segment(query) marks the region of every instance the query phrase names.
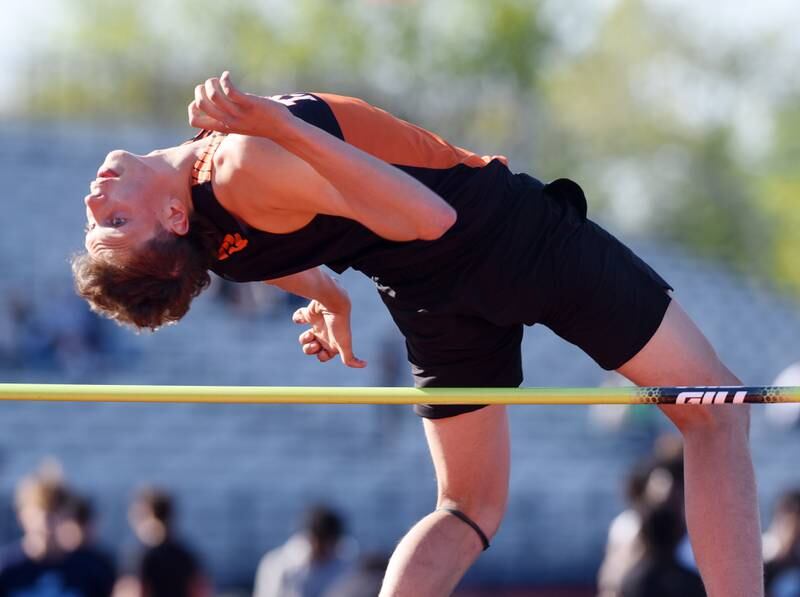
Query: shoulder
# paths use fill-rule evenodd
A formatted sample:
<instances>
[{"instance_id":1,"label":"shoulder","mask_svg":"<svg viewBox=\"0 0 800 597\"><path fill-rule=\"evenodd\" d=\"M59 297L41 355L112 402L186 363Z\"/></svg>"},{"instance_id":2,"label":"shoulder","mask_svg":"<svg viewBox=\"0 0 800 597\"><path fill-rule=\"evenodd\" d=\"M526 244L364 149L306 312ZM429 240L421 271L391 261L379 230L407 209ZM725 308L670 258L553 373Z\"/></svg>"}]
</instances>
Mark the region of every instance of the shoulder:
<instances>
[{"instance_id":1,"label":"shoulder","mask_svg":"<svg viewBox=\"0 0 800 597\"><path fill-rule=\"evenodd\" d=\"M263 170L263 166L271 162L276 158L285 158L286 150L270 139L245 135L232 134L226 136L214 156L213 164L216 182L224 182L237 175L252 173ZM253 166L260 166L254 169Z\"/></svg>"},{"instance_id":2,"label":"shoulder","mask_svg":"<svg viewBox=\"0 0 800 597\"><path fill-rule=\"evenodd\" d=\"M239 135L228 135L214 155L213 165L215 185L234 184L257 184L259 189L277 186L287 181L296 186L297 180L296 175L301 172L307 174L313 170L304 160L270 139L262 137Z\"/></svg>"},{"instance_id":3,"label":"shoulder","mask_svg":"<svg viewBox=\"0 0 800 597\"><path fill-rule=\"evenodd\" d=\"M274 232L284 232L301 227L322 210L341 208L343 200L334 187L307 162L270 139L243 135L229 135L214 155L212 182L217 199L227 210L254 227Z\"/></svg>"},{"instance_id":4,"label":"shoulder","mask_svg":"<svg viewBox=\"0 0 800 597\"><path fill-rule=\"evenodd\" d=\"M304 565L308 560L311 554L311 545L307 538L300 532L291 536L284 544L269 551L263 556L258 567L263 570L278 570L298 567Z\"/></svg>"},{"instance_id":5,"label":"shoulder","mask_svg":"<svg viewBox=\"0 0 800 597\"><path fill-rule=\"evenodd\" d=\"M292 157L287 151L269 139L242 135L228 135L214 154L212 179L215 193L221 204L227 209L242 216L241 211L253 206L252 198L258 197L262 200L257 202L263 206L263 199L271 196L277 179L286 168Z\"/></svg>"}]
</instances>

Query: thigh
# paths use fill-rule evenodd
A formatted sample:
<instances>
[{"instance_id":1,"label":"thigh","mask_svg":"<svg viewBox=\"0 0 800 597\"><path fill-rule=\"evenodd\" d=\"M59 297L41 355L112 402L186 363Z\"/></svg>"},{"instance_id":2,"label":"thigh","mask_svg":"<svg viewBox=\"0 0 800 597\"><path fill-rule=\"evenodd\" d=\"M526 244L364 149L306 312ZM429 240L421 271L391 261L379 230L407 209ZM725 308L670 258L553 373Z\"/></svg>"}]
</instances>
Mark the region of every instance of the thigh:
<instances>
[{"instance_id":1,"label":"thigh","mask_svg":"<svg viewBox=\"0 0 800 597\"><path fill-rule=\"evenodd\" d=\"M616 370L636 384L642 386L688 386L741 385L741 381L723 364L710 343L676 300L672 300L661 324L651 339L634 357ZM695 428L707 429L710 424L719 429L721 425L747 429L749 425L749 408L742 406L665 405L660 408L682 432Z\"/></svg>"},{"instance_id":2,"label":"thigh","mask_svg":"<svg viewBox=\"0 0 800 597\"><path fill-rule=\"evenodd\" d=\"M711 344L677 301L673 299L656 333L638 353L616 370L634 383L641 386L726 385L740 385L740 381L721 361Z\"/></svg>"},{"instance_id":3,"label":"thigh","mask_svg":"<svg viewBox=\"0 0 800 597\"><path fill-rule=\"evenodd\" d=\"M670 303L669 284L648 265L615 237L593 222L586 220L552 255L552 276L547 305L541 322L567 341L578 346L606 370L617 369L637 355L658 330Z\"/></svg>"},{"instance_id":4,"label":"thigh","mask_svg":"<svg viewBox=\"0 0 800 597\"><path fill-rule=\"evenodd\" d=\"M451 418L424 421L425 430L437 478L439 507L454 507L465 512L480 525L485 524L484 532L493 533L506 506L509 476L509 434L506 407L502 405L492 405L478 411Z\"/></svg>"}]
</instances>

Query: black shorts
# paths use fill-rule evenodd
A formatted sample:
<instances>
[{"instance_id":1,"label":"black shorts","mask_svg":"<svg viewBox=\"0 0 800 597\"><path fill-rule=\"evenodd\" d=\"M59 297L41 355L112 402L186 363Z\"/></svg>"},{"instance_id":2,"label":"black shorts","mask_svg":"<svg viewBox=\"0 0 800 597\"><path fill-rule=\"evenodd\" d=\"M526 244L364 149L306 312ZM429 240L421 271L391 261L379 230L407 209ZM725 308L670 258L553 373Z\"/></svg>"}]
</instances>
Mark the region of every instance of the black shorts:
<instances>
[{"instance_id":1,"label":"black shorts","mask_svg":"<svg viewBox=\"0 0 800 597\"><path fill-rule=\"evenodd\" d=\"M545 215L536 217L550 228L537 231L548 238L546 248L541 250L532 273L521 283L508 281L505 289L485 277L474 282L480 287L493 286L490 293L482 295L480 308L416 309L389 308L392 315L405 338L416 387L518 387L522 382L521 343L524 325L543 324L567 341L579 347L607 371L617 369L637 354L655 334L670 303L669 284L621 242L595 223L587 219L583 193L575 183L563 180L545 187L540 197ZM425 418L444 418L480 409L481 405L417 405L414 412Z\"/></svg>"}]
</instances>

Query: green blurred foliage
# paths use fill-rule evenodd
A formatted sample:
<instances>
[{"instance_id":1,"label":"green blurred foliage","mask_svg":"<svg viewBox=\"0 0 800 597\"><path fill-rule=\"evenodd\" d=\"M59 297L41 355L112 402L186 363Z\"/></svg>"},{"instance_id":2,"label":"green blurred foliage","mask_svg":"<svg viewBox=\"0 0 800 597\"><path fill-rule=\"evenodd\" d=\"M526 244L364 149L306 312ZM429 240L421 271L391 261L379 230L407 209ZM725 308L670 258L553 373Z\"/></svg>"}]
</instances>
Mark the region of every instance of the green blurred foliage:
<instances>
[{"instance_id":1,"label":"green blurred foliage","mask_svg":"<svg viewBox=\"0 0 800 597\"><path fill-rule=\"evenodd\" d=\"M546 87L554 114L566 134L580 146L578 163L573 165L588 181L603 181L606 172L614 172L619 164L635 163L643 181L640 201L648 203L649 218L637 223L657 232L662 232L705 251L740 262L753 257L752 247L734 240L743 238L742 229L753 225L755 209L746 174L733 157L729 128L694 129L683 123L641 92L647 78L660 75L659 66L670 55L696 63L703 60L680 43L680 38L641 3L629 1L621 4L605 23L589 50L554 73ZM599 186L594 189L604 194Z\"/></svg>"},{"instance_id":2,"label":"green blurred foliage","mask_svg":"<svg viewBox=\"0 0 800 597\"><path fill-rule=\"evenodd\" d=\"M588 43L574 47L573 30L552 27L552 18L581 23L581 5L547 0L372 2L365 0L227 0L223 3L203 0L115 0L112 12L102 0L65 0L64 30L47 51L30 57L26 114L31 117L183 123L194 85L229 68L244 89L266 93L323 90L362 97L480 152L509 154L513 167L547 179L565 175L578 179L588 191L594 215L627 233L668 238L749 272L768 273L800 293L798 224L800 112L790 100L775 101L777 136L771 151L755 159L739 149L736 124L721 105L718 118L707 123L694 115L692 85L746 90L749 75L764 67L757 44L710 48L696 33L681 29L654 3L620 0L599 24Z\"/></svg>"},{"instance_id":3,"label":"green blurred foliage","mask_svg":"<svg viewBox=\"0 0 800 597\"><path fill-rule=\"evenodd\" d=\"M777 121L776 142L771 156L770 167L758 180L757 192L759 203L770 218L773 228L772 275L788 286L796 295L800 297L800 93L787 102L788 107L779 114Z\"/></svg>"},{"instance_id":4,"label":"green blurred foliage","mask_svg":"<svg viewBox=\"0 0 800 597\"><path fill-rule=\"evenodd\" d=\"M229 0L224 3L178 0L166 4L151 0L122 0L114 3L112 15L100 0L65 0L65 28L46 53L31 56L28 99L25 103L28 115L60 118L154 119L181 122L194 85L228 67L244 88L272 93L296 90L323 90L362 95L403 115L457 136L469 137L476 120L474 137L495 145L514 133L516 126L505 113L517 109L514 94L533 90L539 81L539 63L548 40L537 19L537 2L511 0L455 5L451 2L375 4L359 0L300 0L289 3L277 1Z\"/></svg>"}]
</instances>

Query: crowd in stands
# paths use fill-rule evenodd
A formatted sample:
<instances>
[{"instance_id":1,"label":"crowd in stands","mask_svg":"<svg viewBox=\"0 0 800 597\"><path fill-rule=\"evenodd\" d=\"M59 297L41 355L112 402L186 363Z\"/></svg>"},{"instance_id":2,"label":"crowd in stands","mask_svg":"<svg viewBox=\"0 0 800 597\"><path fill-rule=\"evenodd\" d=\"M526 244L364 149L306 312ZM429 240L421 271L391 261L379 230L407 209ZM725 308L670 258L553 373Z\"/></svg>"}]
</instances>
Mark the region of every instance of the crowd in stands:
<instances>
[{"instance_id":1,"label":"crowd in stands","mask_svg":"<svg viewBox=\"0 0 800 597\"><path fill-rule=\"evenodd\" d=\"M119 358L114 345L117 330L114 324L91 313L86 303L69 290L56 291L44 308L31 299L21 288L12 288L4 291L4 299L0 306L0 370L49 370L77 378ZM244 318L262 318L283 317L307 301L264 284L238 285L219 279L214 284L214 299L232 315Z\"/></svg>"},{"instance_id":2,"label":"crowd in stands","mask_svg":"<svg viewBox=\"0 0 800 597\"><path fill-rule=\"evenodd\" d=\"M21 480L17 487L14 502L17 518L22 534L19 540L3 548L0 554L0 594L4 597L153 597L209 597L214 593L197 557L176 537L172 523L172 500L165 492L147 488L137 494L130 507L130 524L140 543L136 550L118 561L110 552L98 546L93 527L94 517L91 501L65 484L57 466L47 466Z\"/></svg>"},{"instance_id":3,"label":"crowd in stands","mask_svg":"<svg viewBox=\"0 0 800 597\"><path fill-rule=\"evenodd\" d=\"M137 491L128 510L129 523L138 543L136 547L116 556L96 543L92 502L66 484L57 465L50 463L18 482L13 503L22 536L0 551L0 597L211 597L218 594L200 556L182 540L175 526L175 506L169 493L149 486ZM691 551L683 509L683 468L682 447L678 436L666 435L657 440L653 452L632 468L625 484L627 507L610 524L606 549L597 580L597 597L704 597L705 592ZM320 504L308 507L301 528L283 543L265 554L255 570L252 591L224 594L258 597L376 597L388 562L388 553L359 554L356 541L347 532L345 519L330 507ZM763 537L767 597L800 597L800 487L785 491L778 499Z\"/></svg>"},{"instance_id":4,"label":"crowd in stands","mask_svg":"<svg viewBox=\"0 0 800 597\"><path fill-rule=\"evenodd\" d=\"M683 506L683 462L681 441L675 436L667 435L656 442L654 451L632 469L625 485L628 507L614 519L609 529L605 556L598 575L598 597L705 597L705 593L693 555L687 532ZM779 498L763 537L766 590L767 597L800 597L800 488L786 490Z\"/></svg>"},{"instance_id":5,"label":"crowd in stands","mask_svg":"<svg viewBox=\"0 0 800 597\"><path fill-rule=\"evenodd\" d=\"M220 278L214 280L214 298L220 304L232 315L251 318L258 317L270 318L275 317L282 317L300 307L306 305L308 300L266 284L237 284Z\"/></svg>"},{"instance_id":6,"label":"crowd in stands","mask_svg":"<svg viewBox=\"0 0 800 597\"><path fill-rule=\"evenodd\" d=\"M148 487L136 494L129 508L129 523L139 543L133 551L117 554L96 545L92 501L66 484L56 467L47 467L19 481L13 501L22 537L0 551L0 597L213 597L217 592L199 554L183 542L174 526L174 505L169 493ZM705 595L689 542L683 508L683 470L682 447L675 436L665 436L655 443L654 451L633 468L625 482L627 508L614 519L609 529L606 549L597 580L597 597L692 597ZM389 554L359 554L355 539L347 534L344 518L325 505L310 506L301 529L265 555L253 573L252 597L368 597L377 595ZM82 303L69 300L55 301L48 312L42 312L22 294L7 294L0 322L0 366L53 367L68 371L96 365L109 353L109 337L105 323L90 314ZM767 597L800 597L800 486L780 494L765 529L763 544ZM216 298L243 318L271 312L283 316L303 303L262 284L240 288L221 285ZM380 385L403 385L402 356L389 338L382 353ZM764 415L774 426L800 428L800 404L771 405ZM596 422L610 428L630 423L636 409L597 408ZM775 385L800 386L800 361L786 368L774 381ZM397 424L394 410L378 409L383 429ZM652 408L647 416L658 415Z\"/></svg>"},{"instance_id":7,"label":"crowd in stands","mask_svg":"<svg viewBox=\"0 0 800 597\"><path fill-rule=\"evenodd\" d=\"M4 302L0 306L0 369L12 370L22 368L40 370L57 370L68 376L78 377L102 365L108 355L112 354L110 324L92 314L84 303L71 292L55 297L46 309L41 309L23 292L11 291L6 293Z\"/></svg>"},{"instance_id":8,"label":"crowd in stands","mask_svg":"<svg viewBox=\"0 0 800 597\"><path fill-rule=\"evenodd\" d=\"M22 479L16 489L14 506L22 536L0 550L0 597L210 597L217 593L199 555L180 538L174 523L175 508L172 497L165 491L150 487L142 488L133 498L128 513L129 523L138 541L136 548L117 556L98 545L94 531L94 513L90 500L65 484L58 466L48 463L38 471ZM358 555L354 540L347 535L343 518L331 508L321 505L309 507L301 530L264 556L255 575L253 597L369 597L377 595L388 558L382 554Z\"/></svg>"},{"instance_id":9,"label":"crowd in stands","mask_svg":"<svg viewBox=\"0 0 800 597\"><path fill-rule=\"evenodd\" d=\"M347 535L342 517L327 506L317 505L308 509L302 529L292 536L282 545L268 552L259 563L252 597L374 597L378 594L385 569L388 563L388 555L374 554L358 557L355 541Z\"/></svg>"}]
</instances>

